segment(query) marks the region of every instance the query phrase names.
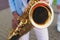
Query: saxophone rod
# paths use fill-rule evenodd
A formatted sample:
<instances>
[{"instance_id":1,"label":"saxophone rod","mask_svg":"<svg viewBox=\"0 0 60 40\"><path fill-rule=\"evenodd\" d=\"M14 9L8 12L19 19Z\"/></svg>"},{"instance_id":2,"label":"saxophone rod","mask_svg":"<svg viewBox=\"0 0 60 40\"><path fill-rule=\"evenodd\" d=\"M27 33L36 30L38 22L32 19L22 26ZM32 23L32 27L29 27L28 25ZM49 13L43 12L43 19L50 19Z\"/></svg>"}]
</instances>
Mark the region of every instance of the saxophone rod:
<instances>
[{"instance_id":1,"label":"saxophone rod","mask_svg":"<svg viewBox=\"0 0 60 40\"><path fill-rule=\"evenodd\" d=\"M27 23L27 19L24 23L21 21L14 32L13 33L9 38L9 39L13 38L11 37L17 34L15 33L21 25L22 25Z\"/></svg>"},{"instance_id":2,"label":"saxophone rod","mask_svg":"<svg viewBox=\"0 0 60 40\"><path fill-rule=\"evenodd\" d=\"M12 37L13 35L14 37L15 33L18 29L23 23L21 21L18 26L14 32L13 33L8 39L11 39Z\"/></svg>"}]
</instances>

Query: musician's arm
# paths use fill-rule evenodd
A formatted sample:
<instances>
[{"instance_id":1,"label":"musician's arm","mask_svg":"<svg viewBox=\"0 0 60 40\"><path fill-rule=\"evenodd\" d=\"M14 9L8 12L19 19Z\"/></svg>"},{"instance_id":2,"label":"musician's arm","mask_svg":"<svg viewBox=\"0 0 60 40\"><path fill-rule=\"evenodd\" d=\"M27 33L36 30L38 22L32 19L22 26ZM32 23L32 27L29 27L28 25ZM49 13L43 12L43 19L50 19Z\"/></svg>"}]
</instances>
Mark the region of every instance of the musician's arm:
<instances>
[{"instance_id":1,"label":"musician's arm","mask_svg":"<svg viewBox=\"0 0 60 40\"><path fill-rule=\"evenodd\" d=\"M13 17L17 18L18 15L15 8L14 1L15 0L8 0L9 4Z\"/></svg>"}]
</instances>

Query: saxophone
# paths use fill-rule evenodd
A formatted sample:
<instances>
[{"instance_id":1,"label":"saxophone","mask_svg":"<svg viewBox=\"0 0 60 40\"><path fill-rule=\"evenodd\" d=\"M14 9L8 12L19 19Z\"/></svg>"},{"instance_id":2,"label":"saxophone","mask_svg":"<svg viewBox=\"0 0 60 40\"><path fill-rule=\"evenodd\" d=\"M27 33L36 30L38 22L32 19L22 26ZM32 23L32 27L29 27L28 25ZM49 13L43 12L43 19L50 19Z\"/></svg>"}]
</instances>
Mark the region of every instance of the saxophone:
<instances>
[{"instance_id":1,"label":"saxophone","mask_svg":"<svg viewBox=\"0 0 60 40\"><path fill-rule=\"evenodd\" d=\"M25 34L30 30L33 28L33 27L30 22L29 19L28 14L31 7L34 3L38 1L39 0L31 0L28 2L28 6L24 9L24 12L21 17L20 15L17 19L19 22L19 23L16 29L14 29L16 30L12 29L8 36L8 40L18 40L21 36ZM24 26L28 25L27 26L27 27ZM27 29L27 31L24 30Z\"/></svg>"},{"instance_id":2,"label":"saxophone","mask_svg":"<svg viewBox=\"0 0 60 40\"><path fill-rule=\"evenodd\" d=\"M25 34L35 27L42 29L42 28L45 28L48 27L52 22L54 17L53 10L52 10L51 6L46 3L39 0L31 0L28 3L27 7L24 9L24 11L22 15L17 18L17 21L19 21L17 28L15 30L12 29L8 37L8 40L18 40L19 38ZM37 10L40 10L40 11L37 11ZM42 11L41 11L42 10Z\"/></svg>"}]
</instances>

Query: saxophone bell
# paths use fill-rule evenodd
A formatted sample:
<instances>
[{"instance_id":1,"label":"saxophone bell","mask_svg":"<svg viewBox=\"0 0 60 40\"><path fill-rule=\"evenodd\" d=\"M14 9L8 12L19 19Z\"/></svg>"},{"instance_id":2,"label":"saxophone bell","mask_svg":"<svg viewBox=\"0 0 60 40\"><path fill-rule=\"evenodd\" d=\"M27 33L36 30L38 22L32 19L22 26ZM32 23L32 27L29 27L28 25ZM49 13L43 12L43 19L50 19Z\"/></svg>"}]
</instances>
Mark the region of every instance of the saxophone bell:
<instances>
[{"instance_id":1,"label":"saxophone bell","mask_svg":"<svg viewBox=\"0 0 60 40\"><path fill-rule=\"evenodd\" d=\"M34 26L41 29L41 28L45 28L49 26L52 22L54 17L54 14L51 6L47 3L38 1L38 2L35 3L31 8L29 12L29 17L30 21L32 24Z\"/></svg>"}]
</instances>

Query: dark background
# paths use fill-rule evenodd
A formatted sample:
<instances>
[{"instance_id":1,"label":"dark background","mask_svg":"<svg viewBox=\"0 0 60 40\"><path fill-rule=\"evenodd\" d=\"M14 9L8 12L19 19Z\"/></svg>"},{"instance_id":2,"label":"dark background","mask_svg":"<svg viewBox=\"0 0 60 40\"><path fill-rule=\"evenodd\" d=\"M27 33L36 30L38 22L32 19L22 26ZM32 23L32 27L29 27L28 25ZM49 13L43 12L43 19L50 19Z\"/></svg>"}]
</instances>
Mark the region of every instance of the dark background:
<instances>
[{"instance_id":1,"label":"dark background","mask_svg":"<svg viewBox=\"0 0 60 40\"><path fill-rule=\"evenodd\" d=\"M0 10L10 7L8 5L8 0L0 0Z\"/></svg>"}]
</instances>

